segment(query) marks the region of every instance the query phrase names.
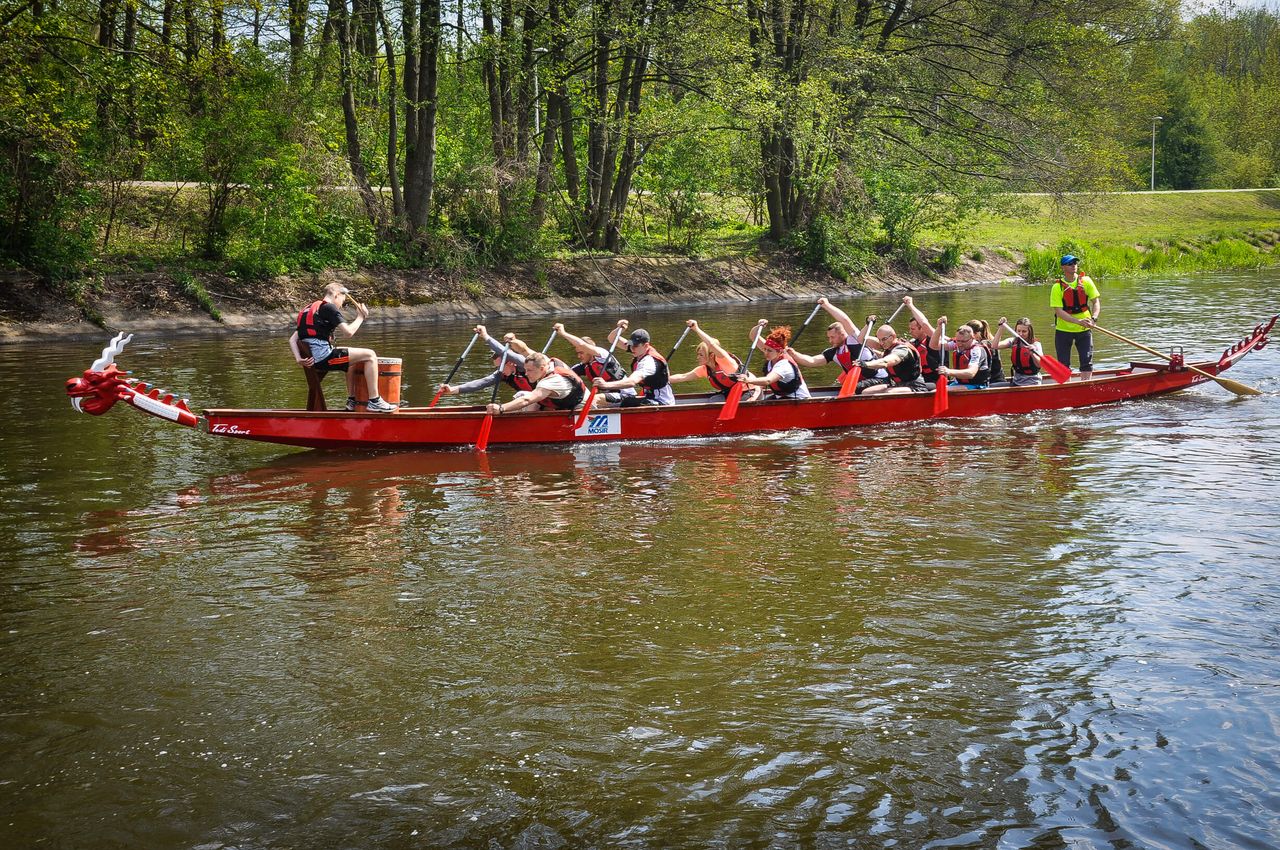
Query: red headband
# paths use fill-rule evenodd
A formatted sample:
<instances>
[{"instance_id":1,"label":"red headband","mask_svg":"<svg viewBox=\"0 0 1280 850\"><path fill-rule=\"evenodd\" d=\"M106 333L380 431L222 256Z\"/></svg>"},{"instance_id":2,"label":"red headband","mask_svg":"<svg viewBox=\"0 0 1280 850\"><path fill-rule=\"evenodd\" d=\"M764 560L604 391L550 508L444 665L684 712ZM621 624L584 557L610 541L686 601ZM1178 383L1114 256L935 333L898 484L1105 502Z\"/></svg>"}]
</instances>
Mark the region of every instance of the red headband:
<instances>
[{"instance_id":1,"label":"red headband","mask_svg":"<svg viewBox=\"0 0 1280 850\"><path fill-rule=\"evenodd\" d=\"M781 343L773 339L769 338L764 340L764 344L766 347L776 351L781 351L785 350L785 346Z\"/></svg>"}]
</instances>

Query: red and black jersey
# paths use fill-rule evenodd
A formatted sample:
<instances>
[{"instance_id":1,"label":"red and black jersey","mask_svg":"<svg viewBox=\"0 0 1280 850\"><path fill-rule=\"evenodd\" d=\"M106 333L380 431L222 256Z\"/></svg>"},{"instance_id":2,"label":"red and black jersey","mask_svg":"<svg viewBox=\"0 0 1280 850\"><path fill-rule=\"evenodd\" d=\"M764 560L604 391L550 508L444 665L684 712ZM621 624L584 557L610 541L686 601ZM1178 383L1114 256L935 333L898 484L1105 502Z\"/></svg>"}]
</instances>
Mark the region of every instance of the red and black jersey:
<instances>
[{"instance_id":1,"label":"red and black jersey","mask_svg":"<svg viewBox=\"0 0 1280 850\"><path fill-rule=\"evenodd\" d=\"M938 376L937 369L942 363L941 351L933 349L929 346L929 336L918 339L913 339L910 343L917 353L921 370L921 377L929 381L935 380Z\"/></svg>"},{"instance_id":2,"label":"red and black jersey","mask_svg":"<svg viewBox=\"0 0 1280 850\"><path fill-rule=\"evenodd\" d=\"M562 363L553 359L555 365L553 370L555 374L567 378L573 387L572 391L562 399L547 398L540 401L540 406L544 409L572 410L582 403L585 395L585 386L580 377L571 369Z\"/></svg>"},{"instance_id":3,"label":"red and black jersey","mask_svg":"<svg viewBox=\"0 0 1280 850\"><path fill-rule=\"evenodd\" d=\"M726 372L718 367L718 362L705 366L706 376L713 389L719 392L728 393L736 381L733 376L742 368L742 361L734 355L730 355L736 363L735 370ZM713 360L718 361L718 359L713 356Z\"/></svg>"},{"instance_id":4,"label":"red and black jersey","mask_svg":"<svg viewBox=\"0 0 1280 850\"><path fill-rule=\"evenodd\" d=\"M896 364L885 369L894 385L913 383L919 379L922 373L920 357L915 346L907 342L899 341L890 351L886 353L886 357L895 352L901 352L904 357Z\"/></svg>"},{"instance_id":5,"label":"red and black jersey","mask_svg":"<svg viewBox=\"0 0 1280 850\"><path fill-rule=\"evenodd\" d=\"M1034 356L1034 350L1019 337L1015 337L1013 344L1010 349L1011 365L1014 372L1020 375L1030 376L1039 374L1041 370L1039 360Z\"/></svg>"},{"instance_id":6,"label":"red and black jersey","mask_svg":"<svg viewBox=\"0 0 1280 850\"><path fill-rule=\"evenodd\" d=\"M525 371L523 366L516 365L515 371L510 375L503 375L501 379L510 386L517 391L533 391L534 385L529 379Z\"/></svg>"},{"instance_id":7,"label":"red and black jersey","mask_svg":"<svg viewBox=\"0 0 1280 850\"><path fill-rule=\"evenodd\" d=\"M973 351L977 350L982 344L975 341L974 346L969 349L962 351L958 348L952 352L952 368L956 370L966 370L970 365ZM966 380L966 384L983 385L990 383L990 368L987 364L971 378Z\"/></svg>"}]
</instances>

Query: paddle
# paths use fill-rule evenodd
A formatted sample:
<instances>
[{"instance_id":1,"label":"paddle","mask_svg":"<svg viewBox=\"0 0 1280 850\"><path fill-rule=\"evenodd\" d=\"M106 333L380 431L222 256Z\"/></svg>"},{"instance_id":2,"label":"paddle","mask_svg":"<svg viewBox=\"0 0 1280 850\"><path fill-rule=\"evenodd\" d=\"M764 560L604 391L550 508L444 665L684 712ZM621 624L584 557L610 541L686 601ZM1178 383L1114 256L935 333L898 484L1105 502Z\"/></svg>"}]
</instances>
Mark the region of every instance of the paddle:
<instances>
[{"instance_id":1,"label":"paddle","mask_svg":"<svg viewBox=\"0 0 1280 850\"><path fill-rule=\"evenodd\" d=\"M1219 377L1189 364L1184 364L1186 368L1206 378L1213 380L1230 391L1238 395L1263 395L1261 391L1230 379ZM1091 327L1105 334L1168 362L1173 362L1171 357L1095 324Z\"/></svg>"},{"instance_id":2,"label":"paddle","mask_svg":"<svg viewBox=\"0 0 1280 850\"><path fill-rule=\"evenodd\" d=\"M669 361L680 346L692 328L686 326L685 330L679 337L677 341L668 354L666 359Z\"/></svg>"},{"instance_id":3,"label":"paddle","mask_svg":"<svg viewBox=\"0 0 1280 850\"><path fill-rule=\"evenodd\" d=\"M857 385L861 376L862 368L859 360L842 376L841 385L837 399L845 398L855 394ZM873 315L868 322L867 326L862 335L860 345L865 348L870 330L875 321Z\"/></svg>"},{"instance_id":4,"label":"paddle","mask_svg":"<svg viewBox=\"0 0 1280 850\"><path fill-rule=\"evenodd\" d=\"M936 382L933 412L935 417L946 411L949 405L948 386L949 379L947 375L939 373ZM943 365L945 365L945 350L943 346L945 342L945 323L940 323L939 350Z\"/></svg>"},{"instance_id":5,"label":"paddle","mask_svg":"<svg viewBox=\"0 0 1280 850\"><path fill-rule=\"evenodd\" d=\"M735 418L741 398L746 386L745 382L739 377L729 392L718 416L718 421L729 421ZM760 324L757 328L746 362L734 375L743 376L749 374L749 366L758 344L764 325Z\"/></svg>"},{"instance_id":6,"label":"paddle","mask_svg":"<svg viewBox=\"0 0 1280 850\"><path fill-rule=\"evenodd\" d=\"M476 443L476 451L481 452L486 452L494 415L486 411ZM498 376L491 397L490 405L495 404L502 381L502 373L508 358L510 343L503 347L501 360L498 367Z\"/></svg>"},{"instance_id":7,"label":"paddle","mask_svg":"<svg viewBox=\"0 0 1280 850\"><path fill-rule=\"evenodd\" d=\"M1017 335L1016 330L1004 322L1000 327L1009 327L1014 339L1014 345L1022 345L1027 348L1032 357L1036 358L1053 380L1060 384L1064 384L1069 381L1072 373L1070 368L1052 356L1036 352L1034 348L1023 340Z\"/></svg>"},{"instance_id":8,"label":"paddle","mask_svg":"<svg viewBox=\"0 0 1280 850\"><path fill-rule=\"evenodd\" d=\"M557 336L557 332L553 329L546 343L541 350L544 355L547 352Z\"/></svg>"},{"instance_id":9,"label":"paddle","mask_svg":"<svg viewBox=\"0 0 1280 850\"><path fill-rule=\"evenodd\" d=\"M598 388L592 380L592 385L589 393L585 401L578 419L574 422L573 429L575 431L582 427L586 420L598 391ZM613 357L614 351L625 329L619 327L617 332L608 350L607 356L605 360L606 365Z\"/></svg>"},{"instance_id":10,"label":"paddle","mask_svg":"<svg viewBox=\"0 0 1280 850\"><path fill-rule=\"evenodd\" d=\"M794 336L791 339L790 346L794 348L794 346L804 331L823 306L819 302L813 309Z\"/></svg>"},{"instance_id":11,"label":"paddle","mask_svg":"<svg viewBox=\"0 0 1280 850\"><path fill-rule=\"evenodd\" d=\"M457 360L446 379L440 386L436 393L427 407L429 409L435 406L444 391L444 386L448 385L452 380L461 366L479 337L479 333L475 333L462 354Z\"/></svg>"}]
</instances>

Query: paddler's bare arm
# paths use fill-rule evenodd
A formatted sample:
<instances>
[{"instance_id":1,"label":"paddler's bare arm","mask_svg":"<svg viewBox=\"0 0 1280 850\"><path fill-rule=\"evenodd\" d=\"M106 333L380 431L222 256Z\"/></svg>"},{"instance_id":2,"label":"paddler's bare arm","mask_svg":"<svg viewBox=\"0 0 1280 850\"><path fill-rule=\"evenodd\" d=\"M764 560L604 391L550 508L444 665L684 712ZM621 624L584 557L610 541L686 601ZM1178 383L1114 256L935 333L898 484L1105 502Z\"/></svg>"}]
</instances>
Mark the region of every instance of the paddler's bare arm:
<instances>
[{"instance_id":1,"label":"paddler's bare arm","mask_svg":"<svg viewBox=\"0 0 1280 850\"><path fill-rule=\"evenodd\" d=\"M852 319L843 311L824 297L819 299L819 305L834 319L839 323L845 331L846 335L853 336L860 339L859 332Z\"/></svg>"},{"instance_id":2,"label":"paddler's bare arm","mask_svg":"<svg viewBox=\"0 0 1280 850\"><path fill-rule=\"evenodd\" d=\"M339 324L338 328L349 337L354 336L361 326L364 320L369 314L368 308L353 299L350 299L357 312L357 317L351 322L343 322Z\"/></svg>"},{"instance_id":3,"label":"paddler's bare arm","mask_svg":"<svg viewBox=\"0 0 1280 850\"><path fill-rule=\"evenodd\" d=\"M912 316L920 326L926 329L931 336L934 332L935 328L924 313L917 308L914 304L912 296L903 296L902 302L910 312Z\"/></svg>"},{"instance_id":4,"label":"paddler's bare arm","mask_svg":"<svg viewBox=\"0 0 1280 850\"><path fill-rule=\"evenodd\" d=\"M297 363L304 366L309 367L314 365L314 359L311 357L302 358L298 345L299 336L296 330L290 338L289 343L294 356Z\"/></svg>"},{"instance_id":5,"label":"paddler's bare arm","mask_svg":"<svg viewBox=\"0 0 1280 850\"><path fill-rule=\"evenodd\" d=\"M821 354L815 355L804 355L789 347L785 350L799 365L807 367L818 367L827 365L829 361Z\"/></svg>"}]
</instances>

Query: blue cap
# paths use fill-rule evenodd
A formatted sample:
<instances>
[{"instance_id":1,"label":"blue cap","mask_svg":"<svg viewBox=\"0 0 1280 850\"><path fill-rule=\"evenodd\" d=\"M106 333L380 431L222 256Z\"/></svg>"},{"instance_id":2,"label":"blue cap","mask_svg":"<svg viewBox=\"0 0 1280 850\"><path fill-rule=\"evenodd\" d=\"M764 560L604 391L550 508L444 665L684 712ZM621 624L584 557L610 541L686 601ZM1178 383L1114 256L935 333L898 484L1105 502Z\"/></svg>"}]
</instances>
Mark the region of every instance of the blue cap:
<instances>
[{"instance_id":1,"label":"blue cap","mask_svg":"<svg viewBox=\"0 0 1280 850\"><path fill-rule=\"evenodd\" d=\"M1067 265L1074 264L1078 262L1078 258L1074 255L1070 254L1066 254L1061 258L1060 265Z\"/></svg>"}]
</instances>

